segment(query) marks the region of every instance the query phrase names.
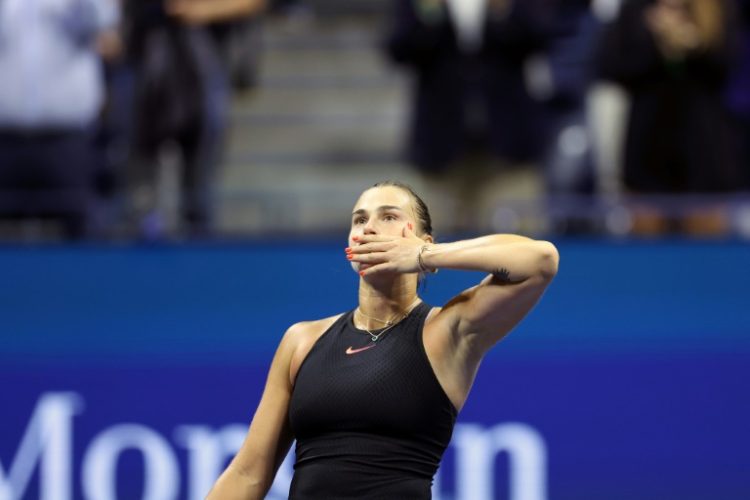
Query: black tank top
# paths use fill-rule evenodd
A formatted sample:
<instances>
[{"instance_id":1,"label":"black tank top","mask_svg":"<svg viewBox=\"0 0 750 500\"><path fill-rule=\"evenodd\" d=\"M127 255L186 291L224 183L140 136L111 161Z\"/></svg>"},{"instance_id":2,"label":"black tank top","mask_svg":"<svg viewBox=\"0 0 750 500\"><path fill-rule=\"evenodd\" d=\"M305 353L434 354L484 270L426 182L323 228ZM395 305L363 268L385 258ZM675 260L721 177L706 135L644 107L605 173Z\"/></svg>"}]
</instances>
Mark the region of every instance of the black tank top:
<instances>
[{"instance_id":1,"label":"black tank top","mask_svg":"<svg viewBox=\"0 0 750 500\"><path fill-rule=\"evenodd\" d=\"M429 362L422 340L423 325L431 307L422 302L403 320L373 343L368 333L353 326L353 311L343 315L319 338L300 367L291 398L289 414L291 427L297 441L295 470L289 499L431 499L431 483L443 453L450 441L457 411L440 385Z\"/></svg>"}]
</instances>

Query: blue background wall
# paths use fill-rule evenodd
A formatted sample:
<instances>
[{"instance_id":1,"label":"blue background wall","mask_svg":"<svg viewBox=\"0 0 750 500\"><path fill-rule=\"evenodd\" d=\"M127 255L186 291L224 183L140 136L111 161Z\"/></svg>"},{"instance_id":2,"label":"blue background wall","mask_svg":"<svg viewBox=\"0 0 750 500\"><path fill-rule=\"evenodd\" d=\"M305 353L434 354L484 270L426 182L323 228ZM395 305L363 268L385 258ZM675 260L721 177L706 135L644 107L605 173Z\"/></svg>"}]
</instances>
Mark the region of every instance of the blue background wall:
<instances>
[{"instance_id":1,"label":"blue background wall","mask_svg":"<svg viewBox=\"0 0 750 500\"><path fill-rule=\"evenodd\" d=\"M737 243L718 243L557 241L562 256L560 273L542 301L520 327L489 354L459 422L489 427L517 421L531 427L543 438L546 450L544 489L549 499L750 499L750 247ZM86 488L82 462L96 436L122 422L139 423L170 442L179 467L178 498L193 496L188 453L175 442L175 428L194 423L213 428L249 422L262 389L265 373L279 338L291 323L338 313L355 306L357 278L344 259L343 242L294 242L168 247L61 247L0 249L0 380L5 389L0 430L0 486L10 484L11 468L20 464L22 438L35 430L30 420L43 393L75 393L84 403L72 421L71 484L67 498L81 498ZM133 451L119 456L113 487L119 498L139 498L146 482L143 458ZM444 271L430 278L422 296L437 305L482 278L478 274ZM436 493L445 498L461 497L463 481L455 448L448 451ZM513 498L508 473L511 460L498 455L491 498ZM44 488L43 453L32 464L35 470L19 496L35 499Z\"/></svg>"}]
</instances>

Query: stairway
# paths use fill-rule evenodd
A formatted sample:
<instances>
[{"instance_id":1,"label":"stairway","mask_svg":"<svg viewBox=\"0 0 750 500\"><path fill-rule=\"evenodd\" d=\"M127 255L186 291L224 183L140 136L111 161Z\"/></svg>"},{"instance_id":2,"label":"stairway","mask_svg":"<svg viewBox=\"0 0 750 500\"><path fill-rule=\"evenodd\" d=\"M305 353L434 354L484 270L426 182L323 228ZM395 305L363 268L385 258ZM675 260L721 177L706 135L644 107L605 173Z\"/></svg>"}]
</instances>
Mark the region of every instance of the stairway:
<instances>
[{"instance_id":1,"label":"stairway","mask_svg":"<svg viewBox=\"0 0 750 500\"><path fill-rule=\"evenodd\" d=\"M311 19L270 18L265 22L259 83L257 88L235 98L231 113L230 132L220 182L219 230L225 234L312 233L344 230L349 222L348 213L362 189L380 180L393 177L409 182L418 181L417 175L399 161L404 125L406 96L403 75L390 67L379 51L379 22L376 16L359 14Z\"/></svg>"}]
</instances>

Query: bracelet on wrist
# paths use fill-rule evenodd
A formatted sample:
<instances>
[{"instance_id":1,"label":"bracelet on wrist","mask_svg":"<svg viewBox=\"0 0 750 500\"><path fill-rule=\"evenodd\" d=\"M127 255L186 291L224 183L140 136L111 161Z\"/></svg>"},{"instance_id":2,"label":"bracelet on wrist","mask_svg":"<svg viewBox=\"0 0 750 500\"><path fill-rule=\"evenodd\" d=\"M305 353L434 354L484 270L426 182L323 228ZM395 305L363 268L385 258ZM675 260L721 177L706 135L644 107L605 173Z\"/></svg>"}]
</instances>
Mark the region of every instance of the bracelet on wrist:
<instances>
[{"instance_id":1,"label":"bracelet on wrist","mask_svg":"<svg viewBox=\"0 0 750 500\"><path fill-rule=\"evenodd\" d=\"M438 268L430 268L426 266L423 260L423 256L424 252L428 250L429 245L426 244L421 247L417 257L417 262L420 272L425 273L429 273L434 274L438 272Z\"/></svg>"}]
</instances>

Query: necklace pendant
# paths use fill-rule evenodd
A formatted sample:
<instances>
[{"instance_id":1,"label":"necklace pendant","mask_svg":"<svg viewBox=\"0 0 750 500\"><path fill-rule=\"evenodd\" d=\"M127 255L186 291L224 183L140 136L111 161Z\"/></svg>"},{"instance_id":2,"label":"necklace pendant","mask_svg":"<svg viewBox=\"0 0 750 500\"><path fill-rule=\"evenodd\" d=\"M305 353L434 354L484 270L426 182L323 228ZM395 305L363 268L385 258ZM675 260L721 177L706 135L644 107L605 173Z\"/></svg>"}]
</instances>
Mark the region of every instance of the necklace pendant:
<instances>
[{"instance_id":1,"label":"necklace pendant","mask_svg":"<svg viewBox=\"0 0 750 500\"><path fill-rule=\"evenodd\" d=\"M378 336L371 335L371 338L372 342L376 342L378 340Z\"/></svg>"}]
</instances>

